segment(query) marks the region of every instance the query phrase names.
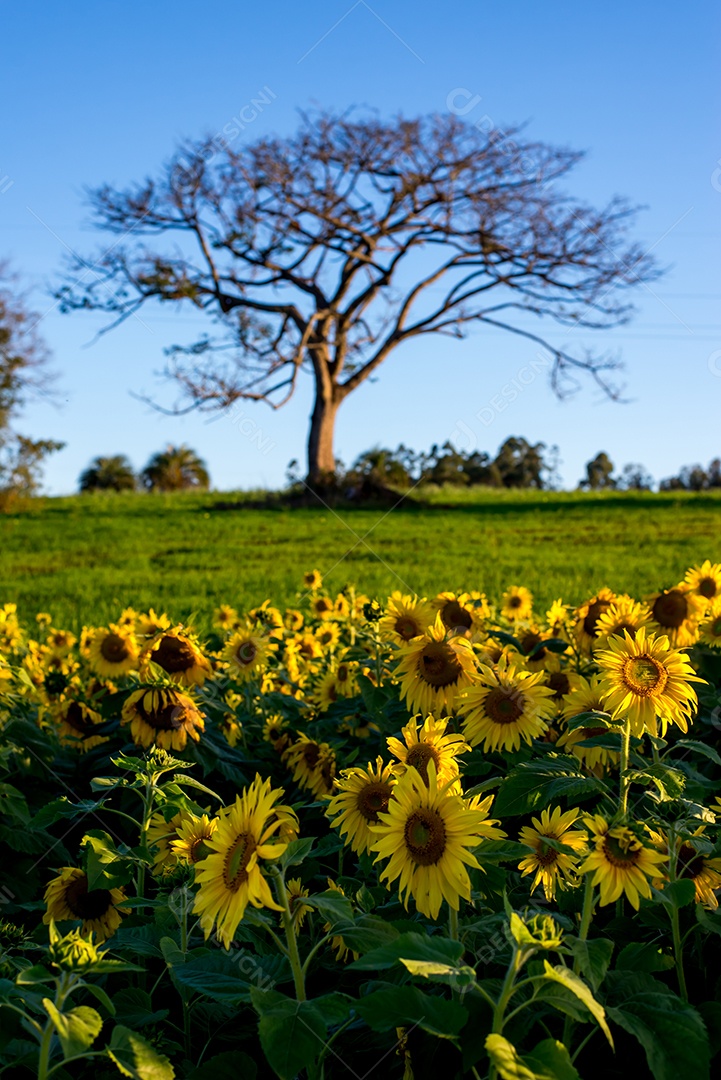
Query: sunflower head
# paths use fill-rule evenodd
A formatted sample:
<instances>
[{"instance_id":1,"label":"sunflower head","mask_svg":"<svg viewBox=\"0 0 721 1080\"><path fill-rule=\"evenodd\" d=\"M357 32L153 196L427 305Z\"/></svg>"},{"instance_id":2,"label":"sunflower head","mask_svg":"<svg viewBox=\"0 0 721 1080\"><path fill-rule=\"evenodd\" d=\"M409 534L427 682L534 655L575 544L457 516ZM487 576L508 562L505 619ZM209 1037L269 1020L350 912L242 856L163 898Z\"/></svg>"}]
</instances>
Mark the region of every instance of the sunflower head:
<instances>
[{"instance_id":1,"label":"sunflower head","mask_svg":"<svg viewBox=\"0 0 721 1080\"><path fill-rule=\"evenodd\" d=\"M121 724L130 726L135 743L146 748L154 744L164 749L182 751L186 747L188 736L197 742L204 727L204 720L192 698L174 687L143 688L133 692L126 701L121 712Z\"/></svg>"}]
</instances>

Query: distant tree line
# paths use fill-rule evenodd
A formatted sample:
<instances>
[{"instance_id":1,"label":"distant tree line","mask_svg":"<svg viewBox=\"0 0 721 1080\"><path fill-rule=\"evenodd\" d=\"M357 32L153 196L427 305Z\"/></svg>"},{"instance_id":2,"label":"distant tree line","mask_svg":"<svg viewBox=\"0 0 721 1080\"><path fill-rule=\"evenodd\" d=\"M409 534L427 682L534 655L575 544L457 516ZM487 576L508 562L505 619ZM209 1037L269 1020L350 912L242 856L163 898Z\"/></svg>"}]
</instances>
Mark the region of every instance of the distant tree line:
<instances>
[{"instance_id":1,"label":"distant tree line","mask_svg":"<svg viewBox=\"0 0 721 1080\"><path fill-rule=\"evenodd\" d=\"M143 490L151 491L208 490L210 479L205 462L190 447L184 446L170 446L152 456L143 470L138 475L125 455L100 456L95 458L79 479L80 492L105 491L117 492Z\"/></svg>"}]
</instances>

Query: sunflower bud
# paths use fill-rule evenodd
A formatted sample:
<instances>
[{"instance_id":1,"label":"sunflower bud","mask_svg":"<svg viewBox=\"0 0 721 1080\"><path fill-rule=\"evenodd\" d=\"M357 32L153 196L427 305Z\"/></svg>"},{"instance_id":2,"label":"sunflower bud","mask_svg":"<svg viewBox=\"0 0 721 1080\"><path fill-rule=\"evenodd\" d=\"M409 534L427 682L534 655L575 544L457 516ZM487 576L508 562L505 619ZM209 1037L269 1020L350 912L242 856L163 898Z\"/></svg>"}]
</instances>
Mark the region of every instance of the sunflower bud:
<instances>
[{"instance_id":1,"label":"sunflower bud","mask_svg":"<svg viewBox=\"0 0 721 1080\"><path fill-rule=\"evenodd\" d=\"M383 608L377 600L372 600L363 605L363 614L365 619L370 622L375 622L381 619L383 614Z\"/></svg>"},{"instance_id":2,"label":"sunflower bud","mask_svg":"<svg viewBox=\"0 0 721 1080\"><path fill-rule=\"evenodd\" d=\"M92 940L92 932L85 938L77 928L61 938L57 938L49 945L49 957L50 963L64 971L81 971L90 967L102 958Z\"/></svg>"}]
</instances>

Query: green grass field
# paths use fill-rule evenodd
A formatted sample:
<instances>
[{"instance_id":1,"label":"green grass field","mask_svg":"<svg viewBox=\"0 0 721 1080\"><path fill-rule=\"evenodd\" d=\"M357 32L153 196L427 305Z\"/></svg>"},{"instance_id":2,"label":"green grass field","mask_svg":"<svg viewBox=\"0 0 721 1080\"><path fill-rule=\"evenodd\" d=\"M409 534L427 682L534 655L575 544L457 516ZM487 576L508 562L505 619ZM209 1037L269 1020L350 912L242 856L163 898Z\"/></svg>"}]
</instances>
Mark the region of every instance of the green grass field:
<instances>
[{"instance_id":1,"label":"green grass field","mask_svg":"<svg viewBox=\"0 0 721 1080\"><path fill-rule=\"evenodd\" d=\"M429 595L445 588L483 589L494 599L511 583L528 585L542 606L559 596L576 603L603 584L638 596L678 580L688 565L704 558L721 559L721 499L710 495L613 493L601 495L538 492L442 491L425 496L425 505L402 503L393 510L255 509L241 505L247 497L212 494L79 496L38 500L30 509L0 518L0 602L17 602L24 622L40 610L50 610L59 623L76 630L83 622L98 624L114 618L124 606L165 609L179 621L196 612L199 629L205 627L213 607L224 601L245 609L270 596L277 605L292 604L298 597L302 571L318 567L333 590L351 581L369 595L384 597L394 588ZM238 500L239 509L217 509L219 501Z\"/></svg>"}]
</instances>

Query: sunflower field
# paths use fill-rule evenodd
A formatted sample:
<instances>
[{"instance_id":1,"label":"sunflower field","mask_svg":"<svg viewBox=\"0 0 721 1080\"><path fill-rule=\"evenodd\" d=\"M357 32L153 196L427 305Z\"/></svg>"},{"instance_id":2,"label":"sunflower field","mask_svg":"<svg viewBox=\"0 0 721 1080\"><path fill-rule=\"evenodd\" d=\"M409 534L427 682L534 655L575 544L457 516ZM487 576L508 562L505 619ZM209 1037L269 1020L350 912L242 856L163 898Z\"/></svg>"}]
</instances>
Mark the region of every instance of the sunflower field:
<instances>
[{"instance_id":1,"label":"sunflower field","mask_svg":"<svg viewBox=\"0 0 721 1080\"><path fill-rule=\"evenodd\" d=\"M72 633L45 612L27 615L8 602L0 611L0 839L4 870L0 884L0 1077L212 1080L372 1077L543 1080L603 1077L709 1078L721 1049L721 563L692 566L678 584L639 599L607 589L538 611L529 589L513 584L501 596L449 591L425 599L396 592L384 602L348 588L333 596L316 570L302 575L294 608L274 608L271 598L246 613L221 605L204 640L166 612L119 610L114 622Z\"/></svg>"}]
</instances>

